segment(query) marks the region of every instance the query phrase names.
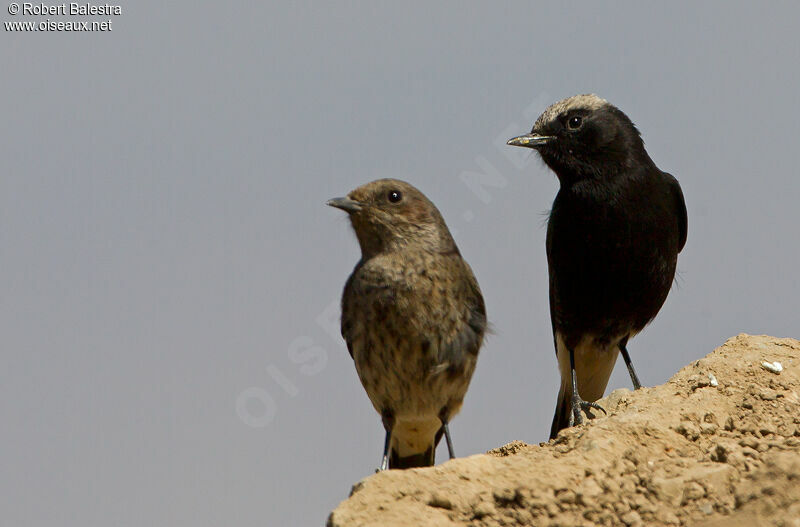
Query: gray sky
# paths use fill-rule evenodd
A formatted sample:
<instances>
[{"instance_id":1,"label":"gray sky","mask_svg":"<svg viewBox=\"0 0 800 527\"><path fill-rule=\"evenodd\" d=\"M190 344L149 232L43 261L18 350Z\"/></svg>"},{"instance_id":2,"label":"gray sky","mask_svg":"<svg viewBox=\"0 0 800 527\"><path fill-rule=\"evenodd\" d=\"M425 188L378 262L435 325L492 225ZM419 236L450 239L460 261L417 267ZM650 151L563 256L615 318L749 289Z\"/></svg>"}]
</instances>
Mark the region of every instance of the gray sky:
<instances>
[{"instance_id":1,"label":"gray sky","mask_svg":"<svg viewBox=\"0 0 800 527\"><path fill-rule=\"evenodd\" d=\"M419 187L438 205L481 284L495 333L484 346L464 409L451 425L457 454L473 455L517 438L531 443L547 439L558 383L548 315L543 219L557 190L557 180L531 153L501 145L508 137L528 130L538 113L554 100L593 91L622 108L640 128L654 161L681 181L689 209L689 239L679 261L681 277L656 321L629 345L643 383L654 385L738 332L798 337L800 188L796 154L800 127L800 41L795 30L800 10L795 4L718 3L563 7L560 3L365 3L346 8L300 3L287 7L259 1L234 4L136 1L124 5L107 33L1 33L0 58L3 73L0 196L0 354L0 509L7 525L133 526L148 525L319 525L357 480L371 473L379 461L383 432L338 335L338 298L360 253L344 215L323 202L379 177L400 177ZM610 387L631 386L620 360ZM4 3L2 21L44 20L8 14Z\"/></svg>"}]
</instances>

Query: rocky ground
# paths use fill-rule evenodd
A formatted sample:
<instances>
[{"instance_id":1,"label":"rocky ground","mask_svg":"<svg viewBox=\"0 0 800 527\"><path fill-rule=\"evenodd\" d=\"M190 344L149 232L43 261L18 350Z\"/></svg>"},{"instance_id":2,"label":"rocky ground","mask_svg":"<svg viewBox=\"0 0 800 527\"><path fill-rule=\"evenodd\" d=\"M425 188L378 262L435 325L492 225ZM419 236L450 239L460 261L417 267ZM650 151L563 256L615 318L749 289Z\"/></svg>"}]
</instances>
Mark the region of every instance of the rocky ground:
<instances>
[{"instance_id":1,"label":"rocky ground","mask_svg":"<svg viewBox=\"0 0 800 527\"><path fill-rule=\"evenodd\" d=\"M565 430L553 441L536 445L514 442L484 454L454 460L431 468L381 472L356 483L349 498L330 514L327 527L382 526L629 526L675 526L730 527L773 526L800 527L800 341L762 336L738 335L702 359L683 368L664 385L637 391L617 390L600 402L609 411L583 426Z\"/></svg>"}]
</instances>

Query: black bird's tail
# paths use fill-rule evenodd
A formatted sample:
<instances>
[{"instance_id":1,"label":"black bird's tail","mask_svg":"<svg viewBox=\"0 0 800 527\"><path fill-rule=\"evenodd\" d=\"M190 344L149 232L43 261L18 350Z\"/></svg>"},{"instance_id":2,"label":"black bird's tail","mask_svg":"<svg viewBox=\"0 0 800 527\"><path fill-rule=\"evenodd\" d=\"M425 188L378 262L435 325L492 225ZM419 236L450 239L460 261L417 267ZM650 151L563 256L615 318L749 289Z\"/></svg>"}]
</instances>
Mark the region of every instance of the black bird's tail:
<instances>
[{"instance_id":1,"label":"black bird's tail","mask_svg":"<svg viewBox=\"0 0 800 527\"><path fill-rule=\"evenodd\" d=\"M571 409L571 394L567 391L561 390L559 393L550 433L550 439L554 439L558 434L559 431L569 427L569 421L572 410Z\"/></svg>"},{"instance_id":2,"label":"black bird's tail","mask_svg":"<svg viewBox=\"0 0 800 527\"><path fill-rule=\"evenodd\" d=\"M392 449L389 461L389 469L405 469L412 468L433 466L435 458L435 450L432 444L425 452L404 457L400 457L396 450Z\"/></svg>"}]
</instances>

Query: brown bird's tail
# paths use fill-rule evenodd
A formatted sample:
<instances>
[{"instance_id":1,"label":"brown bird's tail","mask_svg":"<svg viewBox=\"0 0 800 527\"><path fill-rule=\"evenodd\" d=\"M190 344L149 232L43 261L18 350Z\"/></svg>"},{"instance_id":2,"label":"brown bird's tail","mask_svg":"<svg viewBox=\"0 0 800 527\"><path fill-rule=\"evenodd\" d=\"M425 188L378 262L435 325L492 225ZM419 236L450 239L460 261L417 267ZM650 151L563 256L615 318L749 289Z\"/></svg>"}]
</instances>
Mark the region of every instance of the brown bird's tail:
<instances>
[{"instance_id":1,"label":"brown bird's tail","mask_svg":"<svg viewBox=\"0 0 800 527\"><path fill-rule=\"evenodd\" d=\"M409 420L398 420L392 430L389 464L389 469L400 469L433 466L435 462L435 449L443 434L443 426L437 417L432 416L428 418Z\"/></svg>"},{"instance_id":2,"label":"brown bird's tail","mask_svg":"<svg viewBox=\"0 0 800 527\"><path fill-rule=\"evenodd\" d=\"M389 469L405 469L412 468L433 466L435 462L435 450L433 446L431 446L423 453L400 457L397 451L392 449L389 461Z\"/></svg>"}]
</instances>

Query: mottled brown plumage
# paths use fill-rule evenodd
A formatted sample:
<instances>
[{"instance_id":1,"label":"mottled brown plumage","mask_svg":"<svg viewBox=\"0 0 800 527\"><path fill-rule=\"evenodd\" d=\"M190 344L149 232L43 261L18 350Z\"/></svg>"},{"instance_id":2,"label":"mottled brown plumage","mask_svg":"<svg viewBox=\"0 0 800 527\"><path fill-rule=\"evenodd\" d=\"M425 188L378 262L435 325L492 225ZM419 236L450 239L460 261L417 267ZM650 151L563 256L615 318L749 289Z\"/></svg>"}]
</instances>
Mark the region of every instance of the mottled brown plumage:
<instances>
[{"instance_id":1,"label":"mottled brown plumage","mask_svg":"<svg viewBox=\"0 0 800 527\"><path fill-rule=\"evenodd\" d=\"M451 458L453 454L447 424L460 408L474 370L486 327L485 307L480 290L469 266L463 259L439 211L419 190L402 181L384 178L353 190L346 198L338 198L327 202L348 212L362 251L362 256L346 284L342 299L342 332L362 383L374 407L382 417L387 436L381 468L403 468L433 465L435 448L444 433L447 437Z\"/></svg>"}]
</instances>

